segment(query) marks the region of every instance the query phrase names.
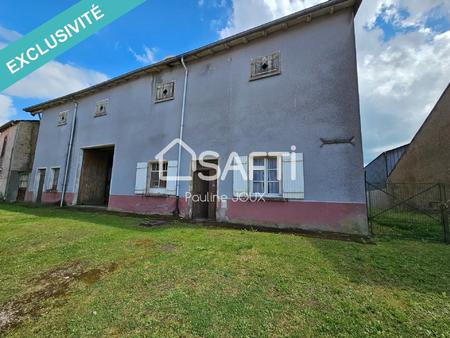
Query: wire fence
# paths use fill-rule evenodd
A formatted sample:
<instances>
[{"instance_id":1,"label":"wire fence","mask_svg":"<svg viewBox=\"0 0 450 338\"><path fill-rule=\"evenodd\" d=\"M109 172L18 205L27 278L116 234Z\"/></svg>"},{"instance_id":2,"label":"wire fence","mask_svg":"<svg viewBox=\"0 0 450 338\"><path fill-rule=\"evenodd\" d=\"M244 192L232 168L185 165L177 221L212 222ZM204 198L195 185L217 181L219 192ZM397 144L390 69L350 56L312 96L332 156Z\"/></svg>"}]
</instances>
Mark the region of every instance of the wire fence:
<instances>
[{"instance_id":1,"label":"wire fence","mask_svg":"<svg viewBox=\"0 0 450 338\"><path fill-rule=\"evenodd\" d=\"M443 241L450 243L448 228L449 202L447 198L445 185L439 184L395 183L384 183L379 185L375 183L366 182L367 188L367 200L369 220L373 236L383 236L409 238L434 241Z\"/></svg>"}]
</instances>

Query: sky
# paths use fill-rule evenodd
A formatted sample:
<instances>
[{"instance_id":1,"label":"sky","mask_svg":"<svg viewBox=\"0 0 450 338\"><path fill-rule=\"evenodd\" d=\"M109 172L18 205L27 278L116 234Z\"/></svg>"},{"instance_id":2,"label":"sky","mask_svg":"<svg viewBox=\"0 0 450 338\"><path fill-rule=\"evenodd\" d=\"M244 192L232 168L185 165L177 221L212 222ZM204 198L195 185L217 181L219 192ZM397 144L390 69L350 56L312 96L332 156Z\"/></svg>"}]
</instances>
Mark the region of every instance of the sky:
<instances>
[{"instance_id":1,"label":"sky","mask_svg":"<svg viewBox=\"0 0 450 338\"><path fill-rule=\"evenodd\" d=\"M143 4L6 90L0 93L0 125L11 119L30 119L29 115L21 110L25 107L79 90L165 58L185 52L293 12L324 2L323 0L148 0ZM355 20L364 156L365 164L384 151L410 142L450 81L450 0L364 0ZM77 2L73 0L58 1L54 0L0 0L0 49L21 37Z\"/></svg>"}]
</instances>

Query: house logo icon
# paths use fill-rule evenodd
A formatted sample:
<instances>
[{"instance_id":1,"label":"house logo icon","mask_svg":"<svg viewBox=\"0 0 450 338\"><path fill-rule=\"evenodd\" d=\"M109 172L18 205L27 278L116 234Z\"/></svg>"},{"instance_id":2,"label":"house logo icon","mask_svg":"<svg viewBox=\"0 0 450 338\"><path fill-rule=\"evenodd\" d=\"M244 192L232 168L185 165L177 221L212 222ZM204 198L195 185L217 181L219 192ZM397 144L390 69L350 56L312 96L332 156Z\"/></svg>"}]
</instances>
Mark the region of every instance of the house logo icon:
<instances>
[{"instance_id":1,"label":"house logo icon","mask_svg":"<svg viewBox=\"0 0 450 338\"><path fill-rule=\"evenodd\" d=\"M195 172L197 168L197 156L194 150L185 142L179 138L177 138L172 141L160 152L154 158L159 161L160 175L161 179L169 181L191 181L193 177L189 176L180 176L180 163L177 164L177 176L171 176L163 177L162 171L163 165L165 161L164 157L173 147L178 146L179 153L177 158L181 159L181 154L182 148L190 154L192 163L192 171Z\"/></svg>"}]
</instances>

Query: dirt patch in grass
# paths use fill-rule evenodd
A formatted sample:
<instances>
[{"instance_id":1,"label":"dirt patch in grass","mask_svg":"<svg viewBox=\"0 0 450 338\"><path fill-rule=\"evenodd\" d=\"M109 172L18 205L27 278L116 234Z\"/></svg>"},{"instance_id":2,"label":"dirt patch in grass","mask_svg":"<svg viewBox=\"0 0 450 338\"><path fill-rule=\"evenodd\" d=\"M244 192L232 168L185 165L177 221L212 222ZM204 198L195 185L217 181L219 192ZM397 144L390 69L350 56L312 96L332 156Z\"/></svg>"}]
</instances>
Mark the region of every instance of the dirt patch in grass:
<instances>
[{"instance_id":1,"label":"dirt patch in grass","mask_svg":"<svg viewBox=\"0 0 450 338\"><path fill-rule=\"evenodd\" d=\"M168 243L166 244L164 244L160 246L160 249L165 252L175 252L177 249L177 245Z\"/></svg>"},{"instance_id":2,"label":"dirt patch in grass","mask_svg":"<svg viewBox=\"0 0 450 338\"><path fill-rule=\"evenodd\" d=\"M149 247L153 245L155 243L152 240L148 239L143 239L139 240L135 240L131 241L131 244L137 247Z\"/></svg>"},{"instance_id":3,"label":"dirt patch in grass","mask_svg":"<svg viewBox=\"0 0 450 338\"><path fill-rule=\"evenodd\" d=\"M150 228L155 227L162 226L168 224L167 220L151 219L145 219L144 221L139 224L139 226L144 227Z\"/></svg>"},{"instance_id":4,"label":"dirt patch in grass","mask_svg":"<svg viewBox=\"0 0 450 338\"><path fill-rule=\"evenodd\" d=\"M46 302L53 299L59 298L67 294L75 283L80 281L89 286L99 281L102 277L115 271L118 266L115 262L101 268L93 269L87 269L88 262L83 260L79 260L63 266L50 270L39 275L30 281L30 286L27 292L18 296L6 303L0 306L0 336L8 330L19 325L23 320L38 318L43 310L48 306Z\"/></svg>"}]
</instances>

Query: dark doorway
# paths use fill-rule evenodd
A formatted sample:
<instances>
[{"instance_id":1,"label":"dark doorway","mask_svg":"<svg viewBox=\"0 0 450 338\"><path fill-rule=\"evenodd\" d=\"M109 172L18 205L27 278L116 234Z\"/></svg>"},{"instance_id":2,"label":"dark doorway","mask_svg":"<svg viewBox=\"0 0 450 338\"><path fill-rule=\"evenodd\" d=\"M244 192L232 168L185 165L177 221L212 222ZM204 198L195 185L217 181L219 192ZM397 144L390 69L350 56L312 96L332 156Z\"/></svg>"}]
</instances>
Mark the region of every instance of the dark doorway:
<instances>
[{"instance_id":1,"label":"dark doorway","mask_svg":"<svg viewBox=\"0 0 450 338\"><path fill-rule=\"evenodd\" d=\"M194 219L207 220L216 220L217 191L217 180L211 181L204 180L199 177L199 173L201 173L205 176L210 177L216 175L216 170L211 168L204 167L197 163L197 169L193 175L193 185L192 214ZM216 164L217 166L218 160L209 160L205 162Z\"/></svg>"},{"instance_id":2,"label":"dark doorway","mask_svg":"<svg viewBox=\"0 0 450 338\"><path fill-rule=\"evenodd\" d=\"M87 149L83 149L83 159L80 179L78 200L78 204L84 205L103 206L108 206L114 154L114 147L107 147Z\"/></svg>"},{"instance_id":3,"label":"dark doorway","mask_svg":"<svg viewBox=\"0 0 450 338\"><path fill-rule=\"evenodd\" d=\"M46 169L38 169L38 189L37 194L36 203L41 203L42 201L42 196L44 188L45 182Z\"/></svg>"},{"instance_id":4,"label":"dark doorway","mask_svg":"<svg viewBox=\"0 0 450 338\"><path fill-rule=\"evenodd\" d=\"M16 200L19 201L24 201L25 199L26 193L28 186L29 173L25 172L19 172L18 175L18 184L17 182L18 188L17 196Z\"/></svg>"}]
</instances>

